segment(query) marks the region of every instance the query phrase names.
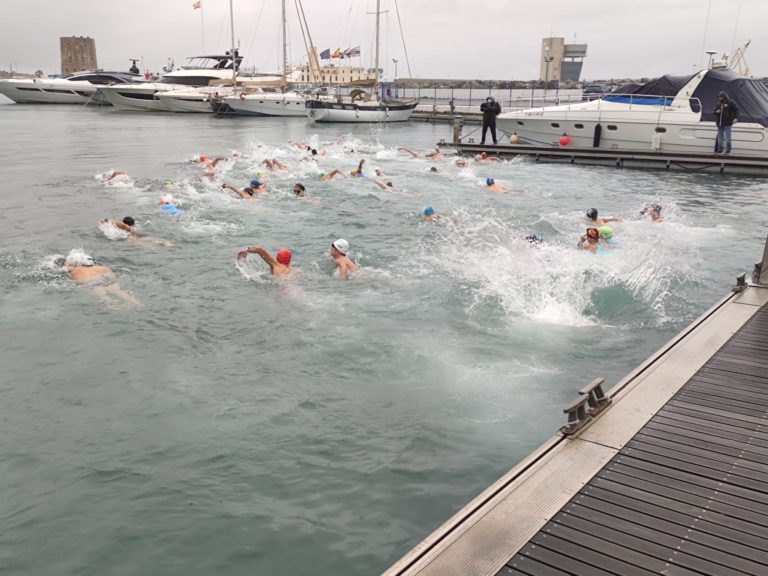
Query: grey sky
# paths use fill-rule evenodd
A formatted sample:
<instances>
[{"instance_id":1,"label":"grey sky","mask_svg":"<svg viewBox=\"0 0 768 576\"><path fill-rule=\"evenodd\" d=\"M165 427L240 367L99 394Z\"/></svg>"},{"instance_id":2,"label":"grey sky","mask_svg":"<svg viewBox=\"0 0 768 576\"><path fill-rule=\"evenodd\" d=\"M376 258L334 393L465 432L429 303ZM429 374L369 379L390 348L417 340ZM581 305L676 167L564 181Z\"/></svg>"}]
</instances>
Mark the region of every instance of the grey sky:
<instances>
[{"instance_id":1,"label":"grey sky","mask_svg":"<svg viewBox=\"0 0 768 576\"><path fill-rule=\"evenodd\" d=\"M530 79L537 76L541 37L555 35L590 45L583 71L584 78L619 78L690 72L703 60L702 48L730 52L734 45L753 39L746 56L754 75L768 76L768 48L764 28L768 18L767 0L712 0L705 44L704 37L709 0L645 0L641 2L608 2L604 0L557 0L525 2L510 0L397 0L413 76L491 79ZM193 0L70 0L55 2L48 0L0 1L5 13L0 20L0 69L59 71L59 36L83 35L95 38L99 63L102 68L128 69L128 57L144 58L144 67L158 72L170 56L180 66L186 57L202 52L200 11L192 8ZM373 15L376 0L304 0L305 11L317 50L362 46L362 58L351 62L368 67L372 61ZM248 65L263 71L277 70L279 60L279 0L234 0L235 34ZM394 73L392 58L398 59L398 76L408 75L395 12L395 0L382 0L382 8L390 10L383 20L381 61L388 77ZM207 52L222 51L229 46L228 0L204 0L205 46ZM296 64L306 59L293 1L288 0L291 63Z\"/></svg>"}]
</instances>

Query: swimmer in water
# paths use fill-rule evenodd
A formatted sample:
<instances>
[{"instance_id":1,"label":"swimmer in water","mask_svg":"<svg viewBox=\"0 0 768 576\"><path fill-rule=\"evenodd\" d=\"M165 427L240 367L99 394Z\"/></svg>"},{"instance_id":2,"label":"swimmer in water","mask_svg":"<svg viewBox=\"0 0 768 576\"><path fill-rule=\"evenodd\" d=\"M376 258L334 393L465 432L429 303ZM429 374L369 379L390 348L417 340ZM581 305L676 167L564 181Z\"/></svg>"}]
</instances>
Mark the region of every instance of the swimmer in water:
<instances>
[{"instance_id":1,"label":"swimmer in water","mask_svg":"<svg viewBox=\"0 0 768 576\"><path fill-rule=\"evenodd\" d=\"M381 180L375 178L374 183L382 189L384 190L391 191L395 191L393 184L391 181L386 182L386 183Z\"/></svg>"},{"instance_id":2,"label":"swimmer in water","mask_svg":"<svg viewBox=\"0 0 768 576\"><path fill-rule=\"evenodd\" d=\"M330 172L326 174L326 173L321 172L319 176L320 181L329 181L337 175L343 177L341 178L346 178L346 175L338 169L335 169Z\"/></svg>"},{"instance_id":3,"label":"swimmer in water","mask_svg":"<svg viewBox=\"0 0 768 576\"><path fill-rule=\"evenodd\" d=\"M375 176L380 177L386 176L385 175L385 173L380 168L376 167L374 170Z\"/></svg>"},{"instance_id":4,"label":"swimmer in water","mask_svg":"<svg viewBox=\"0 0 768 576\"><path fill-rule=\"evenodd\" d=\"M599 229L592 227L586 229L586 234L582 236L576 247L582 250L593 252L603 252L608 247L603 238L601 238Z\"/></svg>"},{"instance_id":5,"label":"swimmer in water","mask_svg":"<svg viewBox=\"0 0 768 576\"><path fill-rule=\"evenodd\" d=\"M357 168L351 171L350 175L354 177L364 177L363 169L365 161L365 159L361 159L359 163Z\"/></svg>"},{"instance_id":6,"label":"swimmer in water","mask_svg":"<svg viewBox=\"0 0 768 576\"><path fill-rule=\"evenodd\" d=\"M68 256L57 263L65 268L71 278L75 283L86 286L105 304L110 305L114 302L114 298L118 298L134 307L142 305L132 294L122 289L114 280L114 273L109 267L96 265L93 258L73 249Z\"/></svg>"},{"instance_id":7,"label":"swimmer in water","mask_svg":"<svg viewBox=\"0 0 768 576\"><path fill-rule=\"evenodd\" d=\"M135 219L130 216L125 216L121 221L115 220L104 219L99 222L99 224L103 224L110 223L117 228L126 232L130 235L135 234L134 228L135 224Z\"/></svg>"},{"instance_id":8,"label":"swimmer in water","mask_svg":"<svg viewBox=\"0 0 768 576\"><path fill-rule=\"evenodd\" d=\"M419 154L409 149L402 147L400 147L396 150L404 152L408 154L413 158L419 158L420 156Z\"/></svg>"},{"instance_id":9,"label":"swimmer in water","mask_svg":"<svg viewBox=\"0 0 768 576\"><path fill-rule=\"evenodd\" d=\"M495 156L491 156L486 152L482 152L473 159L478 163L482 163L488 161L499 162L503 161L499 157Z\"/></svg>"},{"instance_id":10,"label":"swimmer in water","mask_svg":"<svg viewBox=\"0 0 768 576\"><path fill-rule=\"evenodd\" d=\"M184 213L175 204L172 198L162 198L159 202L160 208L166 215L175 217L176 216L180 216Z\"/></svg>"},{"instance_id":11,"label":"swimmer in water","mask_svg":"<svg viewBox=\"0 0 768 576\"><path fill-rule=\"evenodd\" d=\"M442 154L439 149L435 149L435 150L429 153L425 154L425 158L433 159L435 160L439 160L444 158Z\"/></svg>"},{"instance_id":12,"label":"swimmer in water","mask_svg":"<svg viewBox=\"0 0 768 576\"><path fill-rule=\"evenodd\" d=\"M123 175L128 176L126 172L122 171L113 170L105 174L106 182L108 183L112 181L115 177Z\"/></svg>"},{"instance_id":13,"label":"swimmer in water","mask_svg":"<svg viewBox=\"0 0 768 576\"><path fill-rule=\"evenodd\" d=\"M467 167L469 164L467 160L462 158L458 158L455 162L456 166L463 168Z\"/></svg>"},{"instance_id":14,"label":"swimmer in water","mask_svg":"<svg viewBox=\"0 0 768 576\"><path fill-rule=\"evenodd\" d=\"M306 189L304 185L300 183L296 183L293 188L293 191L296 197L305 197L306 195Z\"/></svg>"},{"instance_id":15,"label":"swimmer in water","mask_svg":"<svg viewBox=\"0 0 768 576\"><path fill-rule=\"evenodd\" d=\"M438 173L438 169L434 166L430 167L430 173Z\"/></svg>"},{"instance_id":16,"label":"swimmer in water","mask_svg":"<svg viewBox=\"0 0 768 576\"><path fill-rule=\"evenodd\" d=\"M266 159L261 162L261 164L266 166L269 171L274 172L277 168L284 171L288 171L286 165L274 158L272 159Z\"/></svg>"},{"instance_id":17,"label":"swimmer in water","mask_svg":"<svg viewBox=\"0 0 768 576\"><path fill-rule=\"evenodd\" d=\"M660 223L664 221L664 217L661 215L662 207L657 204L653 204L645 207L640 213L641 217L642 216L648 215L654 223Z\"/></svg>"},{"instance_id":18,"label":"swimmer in water","mask_svg":"<svg viewBox=\"0 0 768 576\"><path fill-rule=\"evenodd\" d=\"M591 208L587 210L586 215L591 221L593 225L600 226L612 222L623 222L623 219L614 217L598 217L598 212L596 208Z\"/></svg>"},{"instance_id":19,"label":"swimmer in water","mask_svg":"<svg viewBox=\"0 0 768 576\"><path fill-rule=\"evenodd\" d=\"M428 205L423 208L422 213L422 221L428 222L432 222L442 220L442 216L436 213L434 209L431 205Z\"/></svg>"},{"instance_id":20,"label":"swimmer in water","mask_svg":"<svg viewBox=\"0 0 768 576\"><path fill-rule=\"evenodd\" d=\"M490 177L486 177L486 189L491 191L498 192L507 192L510 190L503 185L499 184L495 182L494 178Z\"/></svg>"},{"instance_id":21,"label":"swimmer in water","mask_svg":"<svg viewBox=\"0 0 768 576\"><path fill-rule=\"evenodd\" d=\"M543 241L543 237L538 234L530 234L524 237L522 238L531 244L535 246L540 245Z\"/></svg>"},{"instance_id":22,"label":"swimmer in water","mask_svg":"<svg viewBox=\"0 0 768 576\"><path fill-rule=\"evenodd\" d=\"M245 200L252 200L255 195L259 195L265 193L266 184L256 179L252 179L250 182L250 186L240 189L228 184L222 184L222 189L230 190L236 194L241 198Z\"/></svg>"},{"instance_id":23,"label":"swimmer in water","mask_svg":"<svg viewBox=\"0 0 768 576\"><path fill-rule=\"evenodd\" d=\"M360 268L347 257L349 249L349 243L343 239L338 239L331 244L330 254L333 258L339 273L339 278L344 280L348 279L349 275L353 273Z\"/></svg>"},{"instance_id":24,"label":"swimmer in water","mask_svg":"<svg viewBox=\"0 0 768 576\"><path fill-rule=\"evenodd\" d=\"M267 251L258 246L255 247L249 247L237 253L237 260L247 258L249 253L254 253L259 255L270 267L271 274L274 276L285 276L291 273L290 263L292 255L291 251L287 249L278 250L275 257L272 257Z\"/></svg>"}]
</instances>

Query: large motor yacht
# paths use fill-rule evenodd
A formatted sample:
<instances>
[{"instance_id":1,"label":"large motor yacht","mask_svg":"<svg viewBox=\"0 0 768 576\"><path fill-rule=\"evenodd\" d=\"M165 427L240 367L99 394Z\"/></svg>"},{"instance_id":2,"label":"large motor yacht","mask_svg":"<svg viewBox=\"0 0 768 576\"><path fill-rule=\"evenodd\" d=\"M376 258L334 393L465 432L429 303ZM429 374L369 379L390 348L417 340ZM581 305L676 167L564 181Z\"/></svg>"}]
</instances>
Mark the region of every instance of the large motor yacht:
<instances>
[{"instance_id":1,"label":"large motor yacht","mask_svg":"<svg viewBox=\"0 0 768 576\"><path fill-rule=\"evenodd\" d=\"M732 127L733 154L765 157L768 153L768 88L759 80L742 76L728 69L709 69L690 75L667 75L642 85L637 85L590 101L504 113L498 116L496 125L509 135L517 135L520 144L549 147L558 146L562 135L568 135L567 146L622 150L651 150L670 153L713 154L717 131L714 110L719 92L724 91L737 104L739 111L738 122Z\"/></svg>"},{"instance_id":2,"label":"large motor yacht","mask_svg":"<svg viewBox=\"0 0 768 576\"><path fill-rule=\"evenodd\" d=\"M94 96L98 88L105 85L124 85L136 83L142 79L139 75L130 73L95 70L76 73L62 78L16 78L0 80L0 93L17 103L77 104L96 103L100 102Z\"/></svg>"},{"instance_id":3,"label":"large motor yacht","mask_svg":"<svg viewBox=\"0 0 768 576\"><path fill-rule=\"evenodd\" d=\"M101 88L100 92L106 100L119 110L142 111L170 111L159 97L160 93L184 88L208 86L210 82L220 80L231 80L233 76L233 67L239 68L242 58L235 50L233 58L231 51L227 51L225 55L204 55L190 58L188 64L165 75L159 82L130 86L113 86ZM207 104L208 110L211 104Z\"/></svg>"}]
</instances>

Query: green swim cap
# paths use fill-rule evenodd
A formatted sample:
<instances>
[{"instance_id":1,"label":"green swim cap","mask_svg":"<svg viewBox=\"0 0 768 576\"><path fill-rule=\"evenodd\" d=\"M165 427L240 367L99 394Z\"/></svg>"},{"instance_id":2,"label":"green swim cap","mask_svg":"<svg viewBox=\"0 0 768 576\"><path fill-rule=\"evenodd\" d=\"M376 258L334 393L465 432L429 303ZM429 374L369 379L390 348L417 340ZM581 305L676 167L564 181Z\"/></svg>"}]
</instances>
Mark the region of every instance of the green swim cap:
<instances>
[{"instance_id":1,"label":"green swim cap","mask_svg":"<svg viewBox=\"0 0 768 576\"><path fill-rule=\"evenodd\" d=\"M320 172L319 177L321 178L325 176L325 173L324 172Z\"/></svg>"}]
</instances>

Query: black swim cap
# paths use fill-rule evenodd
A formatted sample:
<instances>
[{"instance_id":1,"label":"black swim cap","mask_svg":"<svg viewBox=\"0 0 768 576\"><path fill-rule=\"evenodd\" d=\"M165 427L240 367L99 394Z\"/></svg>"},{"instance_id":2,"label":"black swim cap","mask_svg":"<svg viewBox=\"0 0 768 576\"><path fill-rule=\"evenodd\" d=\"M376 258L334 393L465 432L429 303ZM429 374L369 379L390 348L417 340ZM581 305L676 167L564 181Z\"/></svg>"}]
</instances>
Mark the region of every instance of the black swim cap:
<instances>
[{"instance_id":1,"label":"black swim cap","mask_svg":"<svg viewBox=\"0 0 768 576\"><path fill-rule=\"evenodd\" d=\"M134 218L130 216L127 216L123 218L122 222L127 225L130 226L134 226L135 222Z\"/></svg>"},{"instance_id":2,"label":"black swim cap","mask_svg":"<svg viewBox=\"0 0 768 576\"><path fill-rule=\"evenodd\" d=\"M663 207L657 204L655 204L650 207L655 211L655 212L660 213Z\"/></svg>"},{"instance_id":3,"label":"black swim cap","mask_svg":"<svg viewBox=\"0 0 768 576\"><path fill-rule=\"evenodd\" d=\"M591 208L587 210L586 214L590 219L594 219L598 217L598 213L597 209L593 208Z\"/></svg>"}]
</instances>

